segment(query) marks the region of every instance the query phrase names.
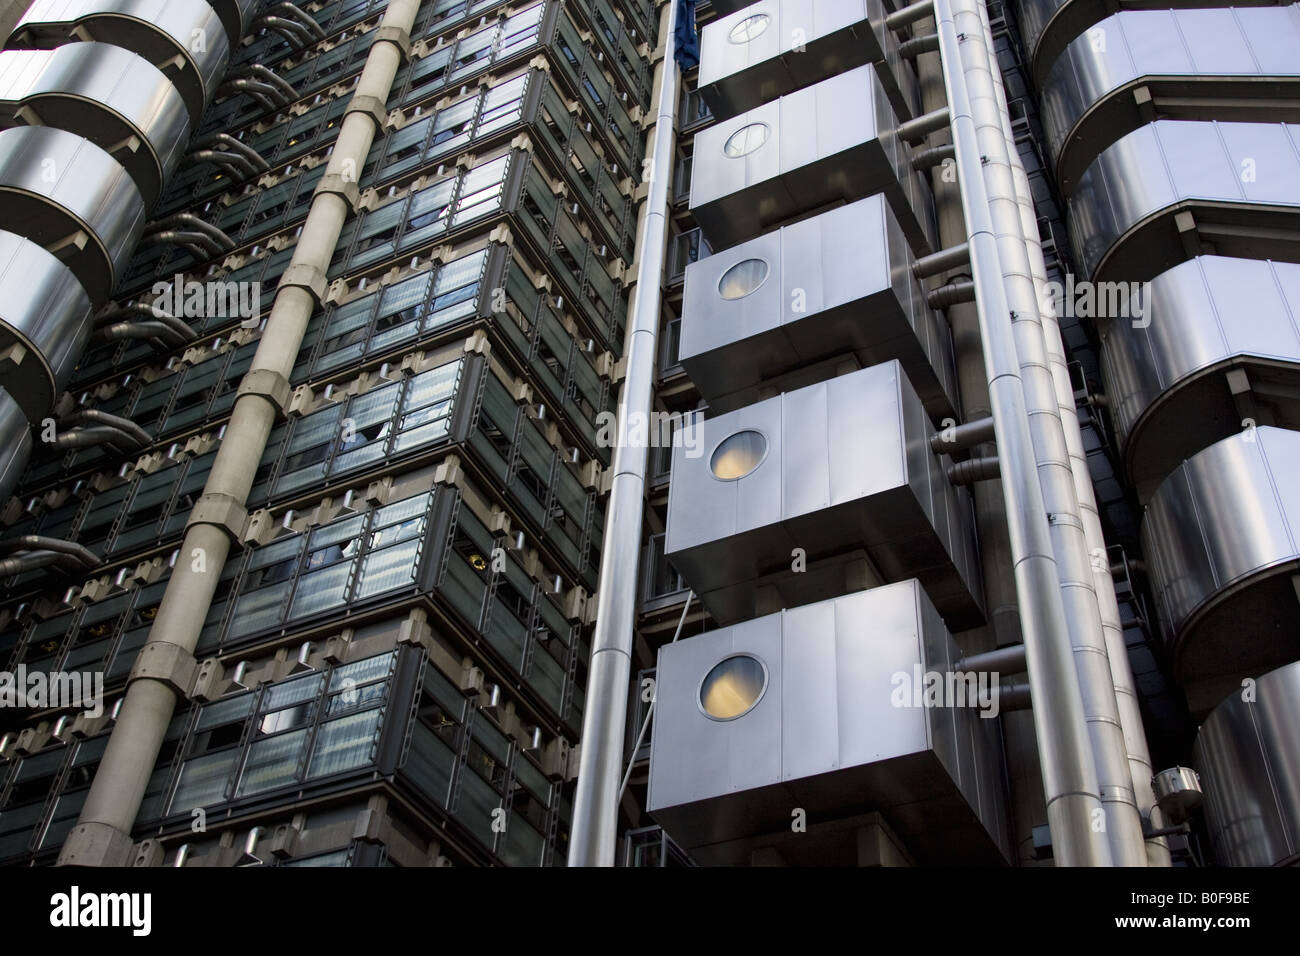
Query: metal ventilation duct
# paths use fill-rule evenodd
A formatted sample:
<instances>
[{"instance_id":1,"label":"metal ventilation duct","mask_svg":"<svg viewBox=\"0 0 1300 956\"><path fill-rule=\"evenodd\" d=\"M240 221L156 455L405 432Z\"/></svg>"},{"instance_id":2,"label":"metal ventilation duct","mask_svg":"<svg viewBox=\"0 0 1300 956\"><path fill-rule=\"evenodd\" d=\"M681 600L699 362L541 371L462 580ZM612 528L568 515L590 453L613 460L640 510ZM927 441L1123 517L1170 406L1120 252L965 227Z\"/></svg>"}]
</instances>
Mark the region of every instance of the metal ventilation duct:
<instances>
[{"instance_id":1,"label":"metal ventilation duct","mask_svg":"<svg viewBox=\"0 0 1300 956\"><path fill-rule=\"evenodd\" d=\"M916 685L931 671L945 681L962 656L918 582L905 581L726 627L660 648L656 676L656 698L647 810L699 863L749 863L751 853L790 831L792 807L804 809L811 824L874 811L881 812L918 862L999 864L1007 861L1003 783L997 721L979 716L978 697L966 707L948 696L926 707Z\"/></svg>"},{"instance_id":2,"label":"metal ventilation duct","mask_svg":"<svg viewBox=\"0 0 1300 956\"><path fill-rule=\"evenodd\" d=\"M913 72L901 59L895 34L883 24L887 12L881 0L763 0L705 26L700 35L701 54L697 87L716 119L726 119L814 83L866 64L873 65L896 114L906 120L918 114L919 96Z\"/></svg>"},{"instance_id":3,"label":"metal ventilation duct","mask_svg":"<svg viewBox=\"0 0 1300 956\"><path fill-rule=\"evenodd\" d=\"M1202 243L1213 244L1216 254L1262 259L1300 260L1300 125L1159 121L1134 131L1104 151L1082 176L1069 202L1071 234L1083 261L1085 276L1094 280L1145 281L1200 252Z\"/></svg>"},{"instance_id":4,"label":"metal ventilation duct","mask_svg":"<svg viewBox=\"0 0 1300 956\"><path fill-rule=\"evenodd\" d=\"M1246 678L1300 658L1300 603L1295 576L1300 569L1300 447L1300 432L1271 427L1258 427L1216 443L1183 463L1158 489L1147 507L1142 526L1142 541L1163 634L1173 655L1175 675L1184 686L1192 713L1204 713Z\"/></svg>"},{"instance_id":5,"label":"metal ventilation duct","mask_svg":"<svg viewBox=\"0 0 1300 956\"><path fill-rule=\"evenodd\" d=\"M237 46L242 35L249 29L262 0L209 0L210 4L216 12L226 29L229 44L231 51Z\"/></svg>"},{"instance_id":6,"label":"metal ventilation duct","mask_svg":"<svg viewBox=\"0 0 1300 956\"><path fill-rule=\"evenodd\" d=\"M913 273L914 260L891 208L881 196L874 196L797 223L693 263L686 270L679 360L715 412L725 412L759 400L759 385L804 369L808 375L795 386L833 376L835 368L807 368L822 360L854 353L863 368L898 358L934 422L956 413L956 387L951 335L945 321L927 305L925 293Z\"/></svg>"},{"instance_id":7,"label":"metal ventilation duct","mask_svg":"<svg viewBox=\"0 0 1300 956\"><path fill-rule=\"evenodd\" d=\"M16 486L30 454L32 441L29 423L24 413L7 391L0 389L0 502L7 500Z\"/></svg>"},{"instance_id":8,"label":"metal ventilation duct","mask_svg":"<svg viewBox=\"0 0 1300 956\"><path fill-rule=\"evenodd\" d=\"M146 61L121 47L90 42L69 44L50 51L7 51L0 54L0 125L38 125L59 128L85 137L118 160L130 173L148 206L161 194L163 182L183 154L191 123L183 99L166 76Z\"/></svg>"},{"instance_id":9,"label":"metal ventilation duct","mask_svg":"<svg viewBox=\"0 0 1300 956\"><path fill-rule=\"evenodd\" d=\"M1300 119L1300 8L1293 6L1238 9L1133 11L1113 15L1096 25L1106 42L1100 43L1092 30L1071 42L1053 66L1041 89L1041 118L1060 187L1066 194L1102 150L1152 119L1235 120L1255 122L1295 122Z\"/></svg>"},{"instance_id":10,"label":"metal ventilation duct","mask_svg":"<svg viewBox=\"0 0 1300 956\"><path fill-rule=\"evenodd\" d=\"M983 622L969 500L965 490L950 486L944 468L930 449L931 424L920 401L897 362L888 362L782 395L696 424L673 454L666 541L666 555L721 624L732 623L781 606L796 606L876 584L917 577L952 628L960 630ZM794 570L798 548L806 559L806 570Z\"/></svg>"},{"instance_id":11,"label":"metal ventilation duct","mask_svg":"<svg viewBox=\"0 0 1300 956\"><path fill-rule=\"evenodd\" d=\"M1031 65L1031 74L1035 85L1041 89L1045 78L1064 49L1075 39L1118 10L1182 9L1195 10L1220 7L1223 0L1017 0L1016 6L1021 37ZM1233 8L1284 5L1287 0L1233 0ZM1213 36L1197 32L1197 40L1207 39L1212 44ZM1196 52L1204 50L1204 45L1198 45Z\"/></svg>"},{"instance_id":12,"label":"metal ventilation duct","mask_svg":"<svg viewBox=\"0 0 1300 956\"><path fill-rule=\"evenodd\" d=\"M1101 369L1109 408L1129 474L1144 501L1181 462L1217 440L1240 433L1252 409L1243 399L1259 404L1270 417L1256 422L1300 429L1300 265L1203 255L1155 277L1144 297L1141 317L1100 321ZM1252 395L1242 394L1247 384Z\"/></svg>"},{"instance_id":13,"label":"metal ventilation duct","mask_svg":"<svg viewBox=\"0 0 1300 956\"><path fill-rule=\"evenodd\" d=\"M1300 861L1300 661L1262 675L1249 688L1238 688L1218 705L1202 725L1195 743L1194 757L1204 792L1204 812L1214 859L1222 866L1265 866L1294 865Z\"/></svg>"},{"instance_id":14,"label":"metal ventilation duct","mask_svg":"<svg viewBox=\"0 0 1300 956\"><path fill-rule=\"evenodd\" d=\"M145 210L141 195L127 171L110 155L83 137L50 127L24 127L0 131L0 228L16 233L56 253L79 279L96 308L106 302L128 259L143 222Z\"/></svg>"},{"instance_id":15,"label":"metal ventilation duct","mask_svg":"<svg viewBox=\"0 0 1300 956\"><path fill-rule=\"evenodd\" d=\"M64 264L40 246L12 233L0 231L0 289L4 293L0 306L0 385L14 398L30 421L36 422L49 413L72 372L90 335L91 303L82 286Z\"/></svg>"},{"instance_id":16,"label":"metal ventilation duct","mask_svg":"<svg viewBox=\"0 0 1300 956\"><path fill-rule=\"evenodd\" d=\"M184 99L195 127L222 77L232 48L226 26L212 6L202 0L37 0L19 23L5 45L11 49L49 49L80 40L95 40L132 50L166 74Z\"/></svg>"},{"instance_id":17,"label":"metal ventilation duct","mask_svg":"<svg viewBox=\"0 0 1300 956\"><path fill-rule=\"evenodd\" d=\"M711 247L717 249L743 241L803 213L884 192L913 250L920 254L931 252L934 232L930 191L912 167L906 146L896 134L898 121L873 68L867 65L773 101L701 132L695 138L690 206Z\"/></svg>"}]
</instances>

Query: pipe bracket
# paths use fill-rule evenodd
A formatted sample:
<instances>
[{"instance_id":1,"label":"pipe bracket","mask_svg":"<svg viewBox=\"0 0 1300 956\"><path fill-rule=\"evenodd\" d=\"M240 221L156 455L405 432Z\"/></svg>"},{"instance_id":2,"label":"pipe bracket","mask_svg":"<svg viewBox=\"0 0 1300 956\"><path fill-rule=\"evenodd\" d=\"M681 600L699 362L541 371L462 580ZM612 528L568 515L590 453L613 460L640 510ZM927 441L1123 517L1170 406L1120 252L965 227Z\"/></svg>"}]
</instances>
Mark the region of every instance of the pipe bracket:
<instances>
[{"instance_id":1,"label":"pipe bracket","mask_svg":"<svg viewBox=\"0 0 1300 956\"><path fill-rule=\"evenodd\" d=\"M138 654L128 677L128 686L136 680L145 679L155 680L167 685L179 698L188 698L193 688L199 665L191 653L178 645L168 642L151 640L142 647Z\"/></svg>"},{"instance_id":2,"label":"pipe bracket","mask_svg":"<svg viewBox=\"0 0 1300 956\"><path fill-rule=\"evenodd\" d=\"M310 294L314 300L314 304L317 308L322 305L327 288L327 280L324 271L317 267L306 263L294 263L287 268L282 276L278 285L278 289L293 287L302 289Z\"/></svg>"},{"instance_id":3,"label":"pipe bracket","mask_svg":"<svg viewBox=\"0 0 1300 956\"><path fill-rule=\"evenodd\" d=\"M403 63L409 61L411 52L412 44L409 32L395 25L385 25L379 27L375 32L375 36L372 45L385 41L394 44L400 52Z\"/></svg>"},{"instance_id":4,"label":"pipe bracket","mask_svg":"<svg viewBox=\"0 0 1300 956\"><path fill-rule=\"evenodd\" d=\"M241 542L244 529L248 519L247 511L241 503L231 496L219 493L206 493L199 498L192 510L186 524L186 529L196 525L211 525L224 530L236 544Z\"/></svg>"},{"instance_id":5,"label":"pipe bracket","mask_svg":"<svg viewBox=\"0 0 1300 956\"><path fill-rule=\"evenodd\" d=\"M283 418L288 407L292 392L291 386L282 374L270 369L252 369L244 375L237 390L237 399L245 395L253 395L263 398L277 409L277 418Z\"/></svg>"},{"instance_id":6,"label":"pipe bracket","mask_svg":"<svg viewBox=\"0 0 1300 956\"><path fill-rule=\"evenodd\" d=\"M354 175L350 177L339 173L326 173L318 183L314 191L315 195L326 193L338 196L347 204L350 213L355 214L357 210L360 193L359 186Z\"/></svg>"},{"instance_id":7,"label":"pipe bracket","mask_svg":"<svg viewBox=\"0 0 1300 956\"><path fill-rule=\"evenodd\" d=\"M369 95L354 95L349 102L344 115L359 113L366 115L375 123L377 133L383 132L388 122L389 111L385 102L377 97Z\"/></svg>"}]
</instances>

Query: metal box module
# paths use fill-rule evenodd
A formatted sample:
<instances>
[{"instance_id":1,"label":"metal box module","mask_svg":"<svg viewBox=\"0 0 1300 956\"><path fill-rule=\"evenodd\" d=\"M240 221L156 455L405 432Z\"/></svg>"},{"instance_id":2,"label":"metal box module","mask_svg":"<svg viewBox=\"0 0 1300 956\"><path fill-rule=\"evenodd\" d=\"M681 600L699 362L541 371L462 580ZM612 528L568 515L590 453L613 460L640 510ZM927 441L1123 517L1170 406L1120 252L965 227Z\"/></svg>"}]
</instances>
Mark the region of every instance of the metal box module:
<instances>
[{"instance_id":1,"label":"metal box module","mask_svg":"<svg viewBox=\"0 0 1300 956\"><path fill-rule=\"evenodd\" d=\"M920 401L897 362L889 362L781 395L697 424L674 451L667 526L666 555L720 623L729 623L762 613L760 586L776 588L783 607L807 603L854 589L846 583L829 584L810 570L866 557L877 583L917 577L952 628L961 629L983 621L967 492L952 486L928 443L932 428ZM810 572L791 573L797 548L805 554Z\"/></svg>"},{"instance_id":2,"label":"metal box module","mask_svg":"<svg viewBox=\"0 0 1300 956\"><path fill-rule=\"evenodd\" d=\"M919 102L914 76L903 64L894 32L884 27L886 11L880 0L761 0L705 26L700 34L701 58L698 86L714 117L723 120L785 94L862 65L872 63L896 113L905 119L916 114Z\"/></svg>"},{"instance_id":3,"label":"metal box module","mask_svg":"<svg viewBox=\"0 0 1300 956\"><path fill-rule=\"evenodd\" d=\"M893 212L882 196L873 196L773 232L696 262L687 267L679 360L714 410L727 411L758 399L758 384L819 360L852 352L864 367L897 358L935 421L954 414L956 390L951 338L946 323L926 303L923 289L912 274L913 259Z\"/></svg>"},{"instance_id":4,"label":"metal box module","mask_svg":"<svg viewBox=\"0 0 1300 956\"><path fill-rule=\"evenodd\" d=\"M694 144L690 210L715 250L748 239L797 215L881 192L886 196L912 248L919 253L931 252L934 230L929 190L911 166L907 149L896 135L898 120L873 68L866 65L773 101L699 133Z\"/></svg>"},{"instance_id":5,"label":"metal box module","mask_svg":"<svg viewBox=\"0 0 1300 956\"><path fill-rule=\"evenodd\" d=\"M961 655L917 581L907 581L751 620L663 647L659 652L648 810L676 841L703 863L747 860L746 850L761 847L763 835L789 831L792 809L805 809L809 825L879 810L921 863L931 859L988 864L1006 859L997 721L980 716L979 700L945 698L936 706L919 706L911 685L925 672L946 674L956 667Z\"/></svg>"}]
</instances>

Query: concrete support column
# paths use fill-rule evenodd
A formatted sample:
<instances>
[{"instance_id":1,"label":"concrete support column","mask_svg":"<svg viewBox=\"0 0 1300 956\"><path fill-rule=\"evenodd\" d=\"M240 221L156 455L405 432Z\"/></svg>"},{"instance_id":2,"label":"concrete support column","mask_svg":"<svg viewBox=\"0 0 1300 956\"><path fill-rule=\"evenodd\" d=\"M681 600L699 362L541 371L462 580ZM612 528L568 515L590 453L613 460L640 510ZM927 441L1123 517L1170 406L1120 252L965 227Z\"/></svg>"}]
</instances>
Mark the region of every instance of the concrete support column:
<instances>
[{"instance_id":1,"label":"concrete support column","mask_svg":"<svg viewBox=\"0 0 1300 956\"><path fill-rule=\"evenodd\" d=\"M396 72L409 46L409 34L419 8L419 0L391 0L383 17L289 265L280 284L251 366L241 383L232 415L201 496L190 516L183 543L146 645L142 648L117 719L79 820L60 851L60 865L125 865L131 848L130 833L178 698L191 689L139 665L142 659L191 659L232 545L242 534L247 497L280 406L308 321L325 293L325 275L343 227L355 204L359 175L379 127Z\"/></svg>"}]
</instances>

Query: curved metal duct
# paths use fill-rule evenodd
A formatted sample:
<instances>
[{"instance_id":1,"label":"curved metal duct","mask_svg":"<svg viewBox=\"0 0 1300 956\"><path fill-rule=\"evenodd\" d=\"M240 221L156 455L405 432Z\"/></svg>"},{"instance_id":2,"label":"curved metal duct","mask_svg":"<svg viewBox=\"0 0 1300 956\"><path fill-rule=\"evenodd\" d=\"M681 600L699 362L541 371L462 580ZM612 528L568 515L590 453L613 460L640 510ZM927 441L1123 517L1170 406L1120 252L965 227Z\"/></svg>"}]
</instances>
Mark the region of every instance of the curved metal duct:
<instances>
[{"instance_id":1,"label":"curved metal duct","mask_svg":"<svg viewBox=\"0 0 1300 956\"><path fill-rule=\"evenodd\" d=\"M1101 368L1109 408L1129 474L1143 500L1184 460L1216 441L1240 432L1252 409L1243 403L1240 385L1248 382L1254 394L1250 401L1264 403L1271 424L1300 429L1300 265L1203 255L1154 278L1144 298L1141 318L1101 321Z\"/></svg>"},{"instance_id":2,"label":"curved metal duct","mask_svg":"<svg viewBox=\"0 0 1300 956\"><path fill-rule=\"evenodd\" d=\"M1271 427L1258 427L1221 441L1187 460L1159 487L1146 510L1140 533L1164 637L1173 654L1175 675L1184 686L1192 713L1203 713L1247 678L1300 658L1300 604L1295 577L1300 568L1300 456L1300 432Z\"/></svg>"},{"instance_id":3,"label":"curved metal duct","mask_svg":"<svg viewBox=\"0 0 1300 956\"><path fill-rule=\"evenodd\" d=\"M10 49L49 49L80 40L94 40L130 49L164 72L183 97L190 112L191 123L197 125L227 65L231 50L227 27L215 9L203 0L37 0L16 27L7 44Z\"/></svg>"},{"instance_id":4,"label":"curved metal duct","mask_svg":"<svg viewBox=\"0 0 1300 956\"><path fill-rule=\"evenodd\" d=\"M1300 661L1262 675L1249 687L1239 688L1218 705L1201 726L1193 751L1204 794L1204 812L1212 851L1218 864L1226 866L1262 866L1293 865L1300 861Z\"/></svg>"},{"instance_id":5,"label":"curved metal duct","mask_svg":"<svg viewBox=\"0 0 1300 956\"><path fill-rule=\"evenodd\" d=\"M1067 45L1079 36L1118 10L1183 9L1215 8L1222 6L1222 0L1017 0L1018 25L1031 68L1031 75L1035 85L1041 88L1045 77ZM1283 6L1290 0L1233 0L1232 7Z\"/></svg>"},{"instance_id":6,"label":"curved metal duct","mask_svg":"<svg viewBox=\"0 0 1300 956\"><path fill-rule=\"evenodd\" d=\"M1051 69L1041 88L1041 118L1060 187L1066 194L1103 149L1153 119L1232 120L1255 122L1300 121L1300 70L1295 51L1300 48L1300 8L1291 6L1244 9L1129 11L1110 16L1069 44ZM1096 31L1101 31L1106 41L1098 44Z\"/></svg>"},{"instance_id":7,"label":"curved metal duct","mask_svg":"<svg viewBox=\"0 0 1300 956\"><path fill-rule=\"evenodd\" d=\"M191 123L185 102L170 79L144 59L125 49L100 42L68 44L51 51L5 51L0 56L0 125L46 125L81 135L110 153L129 171L147 205L160 196L164 180L183 154ZM145 148L129 147L133 140Z\"/></svg>"},{"instance_id":8,"label":"curved metal duct","mask_svg":"<svg viewBox=\"0 0 1300 956\"><path fill-rule=\"evenodd\" d=\"M0 227L15 232L59 255L85 287L94 308L106 302L127 262L143 222L145 207L140 193L127 171L109 154L86 139L66 131L45 127L26 127L0 131Z\"/></svg>"},{"instance_id":9,"label":"curved metal duct","mask_svg":"<svg viewBox=\"0 0 1300 956\"><path fill-rule=\"evenodd\" d=\"M1300 262L1300 125L1250 123L1158 121L1130 133L1101 153L1081 178L1069 203L1071 233L1087 278L1104 282L1112 277L1143 282L1206 250L1202 244L1211 243L1216 254Z\"/></svg>"},{"instance_id":10,"label":"curved metal duct","mask_svg":"<svg viewBox=\"0 0 1300 956\"><path fill-rule=\"evenodd\" d=\"M31 423L37 422L49 412L72 373L90 334L91 303L82 285L68 268L45 249L14 233L0 231L0 288L5 293L0 301L0 374L0 386L6 389Z\"/></svg>"},{"instance_id":11,"label":"curved metal duct","mask_svg":"<svg viewBox=\"0 0 1300 956\"><path fill-rule=\"evenodd\" d=\"M261 0L210 0L210 4L214 9L225 27L231 50L237 45L242 35L250 26Z\"/></svg>"},{"instance_id":12,"label":"curved metal duct","mask_svg":"<svg viewBox=\"0 0 1300 956\"><path fill-rule=\"evenodd\" d=\"M0 388L0 502L8 499L16 486L31 452L32 442L30 426L22 410L6 390Z\"/></svg>"}]
</instances>

